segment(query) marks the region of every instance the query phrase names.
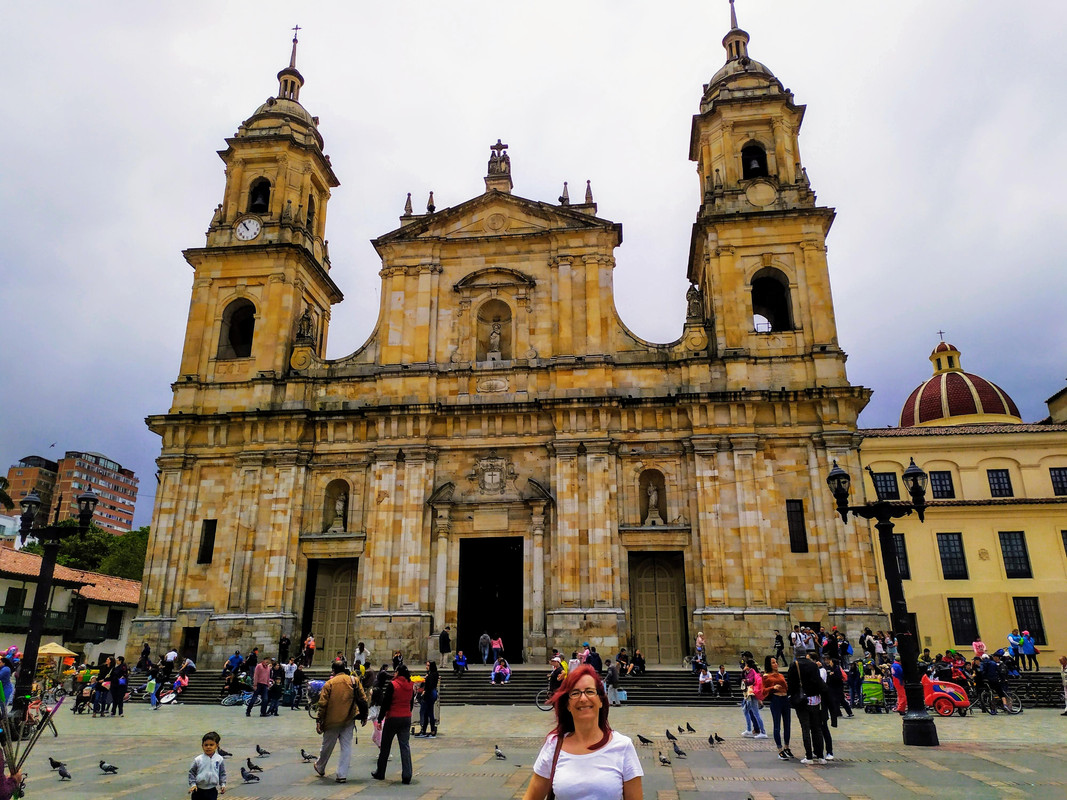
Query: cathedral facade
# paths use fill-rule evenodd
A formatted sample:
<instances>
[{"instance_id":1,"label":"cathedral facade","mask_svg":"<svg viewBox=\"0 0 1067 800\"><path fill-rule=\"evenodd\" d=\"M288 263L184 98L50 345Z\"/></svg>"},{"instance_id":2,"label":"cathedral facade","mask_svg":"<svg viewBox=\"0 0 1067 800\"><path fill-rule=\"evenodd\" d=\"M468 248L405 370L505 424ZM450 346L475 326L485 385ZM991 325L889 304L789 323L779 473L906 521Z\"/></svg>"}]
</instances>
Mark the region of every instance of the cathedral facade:
<instances>
[{"instance_id":1,"label":"cathedral facade","mask_svg":"<svg viewBox=\"0 0 1067 800\"><path fill-rule=\"evenodd\" d=\"M651 663L679 663L700 630L714 652L733 653L799 621L856 629L883 623L871 538L865 527L840 523L824 481L832 460L860 475L856 421L870 391L849 384L836 329L824 243L835 212L817 204L801 159L798 136L805 110L768 68L748 56L748 36L734 21L723 42L728 59L705 87L693 122L689 156L697 165L702 199L691 234L687 311L678 340L658 345L635 336L616 313L611 280L622 226L598 216L592 195L550 203L523 198L513 190L510 155L500 140L491 149L483 194L453 207L414 213L409 202L398 228L372 242L381 260L381 310L370 340L348 357L325 359L330 311L343 297L333 279L325 235L330 192L339 185L314 117L300 105L296 45L277 92L227 140L225 190L202 247L184 251L195 272L184 350L170 410L147 420L162 440L160 478L135 639L170 643L214 664L233 651L315 633L320 652L349 651L361 639L377 657L399 648L412 660L436 649L435 632L451 624L458 647L472 652L483 630L502 638L509 660L543 660L549 650L590 640L606 652L639 647Z\"/></svg>"}]
</instances>

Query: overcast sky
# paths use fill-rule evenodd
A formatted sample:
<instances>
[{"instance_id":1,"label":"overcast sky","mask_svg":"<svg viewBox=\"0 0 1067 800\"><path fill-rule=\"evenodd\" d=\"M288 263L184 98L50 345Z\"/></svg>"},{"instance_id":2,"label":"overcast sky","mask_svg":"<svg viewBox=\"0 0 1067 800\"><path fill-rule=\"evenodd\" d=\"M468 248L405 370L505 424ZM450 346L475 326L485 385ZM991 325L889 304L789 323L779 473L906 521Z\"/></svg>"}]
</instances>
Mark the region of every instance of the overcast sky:
<instances>
[{"instance_id":1,"label":"overcast sky","mask_svg":"<svg viewBox=\"0 0 1067 800\"><path fill-rule=\"evenodd\" d=\"M98 450L137 472L141 485L136 524L150 523L160 442L143 424L145 415L166 412L179 363L192 277L181 249L200 246L225 180L216 152L261 102L277 92L276 72L288 62L292 25L302 25L298 65L306 81L300 100L319 123L341 185L333 193L327 226L334 277L346 299L333 310L328 356L345 356L364 343L378 315L379 263L368 240L396 228L407 191L420 212L431 188L439 210L481 194L489 145L499 137L510 144L516 195L554 203L567 179L575 196L590 178L601 215L625 226L615 272L616 304L625 323L643 338L669 342L682 332L689 233L700 201L694 164L688 161L689 128L704 84L726 59L720 43L730 19L726 0L392 3L305 3L296 18L289 2L186 3L22 3L5 8L4 124L0 128L0 257L6 299L0 365L0 459L3 469L29 453L55 457L67 449ZM738 0L739 24L751 34L750 55L767 65L806 107L801 154L820 203L838 209L827 245L839 332L851 381L874 389L862 426L895 425L905 396L932 373L927 359L941 328L962 351L964 368L999 383L1015 399L1026 422L1046 416L1044 400L1064 386L1067 331L1063 256L1067 49L1067 4L1052 2Z\"/></svg>"}]
</instances>

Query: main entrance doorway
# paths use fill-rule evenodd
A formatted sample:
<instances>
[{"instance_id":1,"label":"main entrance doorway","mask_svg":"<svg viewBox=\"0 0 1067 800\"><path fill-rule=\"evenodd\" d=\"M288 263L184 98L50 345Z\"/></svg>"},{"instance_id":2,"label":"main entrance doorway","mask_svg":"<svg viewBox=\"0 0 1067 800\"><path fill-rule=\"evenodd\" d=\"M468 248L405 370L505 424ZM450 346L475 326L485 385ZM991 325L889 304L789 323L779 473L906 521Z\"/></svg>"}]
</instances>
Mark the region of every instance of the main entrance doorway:
<instances>
[{"instance_id":1,"label":"main entrance doorway","mask_svg":"<svg viewBox=\"0 0 1067 800\"><path fill-rule=\"evenodd\" d=\"M640 649L648 664L680 664L687 650L688 632L684 585L684 567L682 554L677 552L630 552L629 559L631 625L634 649Z\"/></svg>"},{"instance_id":2,"label":"main entrance doorway","mask_svg":"<svg viewBox=\"0 0 1067 800\"><path fill-rule=\"evenodd\" d=\"M459 581L458 586L458 627L454 650L463 649L470 663L482 663L477 641L485 630L494 638L501 637L505 650L505 656L510 663L522 662L524 605L523 596L523 537L476 537L460 539Z\"/></svg>"},{"instance_id":3,"label":"main entrance doorway","mask_svg":"<svg viewBox=\"0 0 1067 800\"><path fill-rule=\"evenodd\" d=\"M354 619L357 612L357 590L358 558L321 559L310 562L308 588L309 596L313 598L313 607L310 616L310 631L314 634L316 643L316 656L319 666L330 662L339 649L350 659L355 647L353 632ZM301 641L294 641L294 654L299 652L302 646ZM304 630L297 634L301 639L309 630Z\"/></svg>"}]
</instances>

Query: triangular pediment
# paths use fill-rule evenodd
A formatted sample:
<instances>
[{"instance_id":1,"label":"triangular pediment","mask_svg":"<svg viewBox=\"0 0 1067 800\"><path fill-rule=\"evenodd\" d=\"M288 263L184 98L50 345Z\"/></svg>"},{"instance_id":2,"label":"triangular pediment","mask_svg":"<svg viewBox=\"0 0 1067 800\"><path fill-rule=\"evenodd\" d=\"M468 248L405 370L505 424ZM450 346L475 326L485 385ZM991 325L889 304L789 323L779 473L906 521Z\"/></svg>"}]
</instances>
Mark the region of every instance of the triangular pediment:
<instances>
[{"instance_id":1,"label":"triangular pediment","mask_svg":"<svg viewBox=\"0 0 1067 800\"><path fill-rule=\"evenodd\" d=\"M417 217L401 227L376 239L375 244L408 240L477 238L533 235L556 230L599 229L619 229L617 224L571 208L534 201L497 191L489 192L455 206Z\"/></svg>"}]
</instances>

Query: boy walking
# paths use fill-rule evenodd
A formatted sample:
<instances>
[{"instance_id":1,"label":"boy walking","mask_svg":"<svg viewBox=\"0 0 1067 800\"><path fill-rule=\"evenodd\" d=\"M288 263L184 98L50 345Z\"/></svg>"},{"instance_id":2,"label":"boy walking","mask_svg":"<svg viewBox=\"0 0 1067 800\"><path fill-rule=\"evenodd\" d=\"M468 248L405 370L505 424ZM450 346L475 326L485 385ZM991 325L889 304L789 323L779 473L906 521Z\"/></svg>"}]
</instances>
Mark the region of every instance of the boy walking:
<instances>
[{"instance_id":1,"label":"boy walking","mask_svg":"<svg viewBox=\"0 0 1067 800\"><path fill-rule=\"evenodd\" d=\"M217 751L221 738L217 732L209 731L202 736L203 753L194 759L188 773L189 793L193 800L217 800L219 794L226 792L226 769L224 761Z\"/></svg>"}]
</instances>

